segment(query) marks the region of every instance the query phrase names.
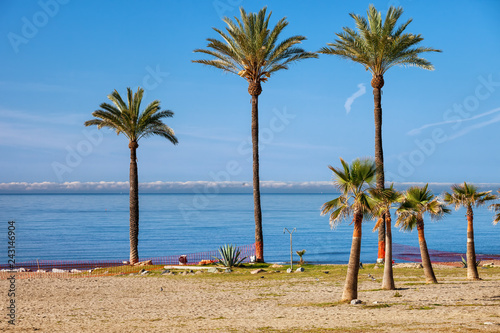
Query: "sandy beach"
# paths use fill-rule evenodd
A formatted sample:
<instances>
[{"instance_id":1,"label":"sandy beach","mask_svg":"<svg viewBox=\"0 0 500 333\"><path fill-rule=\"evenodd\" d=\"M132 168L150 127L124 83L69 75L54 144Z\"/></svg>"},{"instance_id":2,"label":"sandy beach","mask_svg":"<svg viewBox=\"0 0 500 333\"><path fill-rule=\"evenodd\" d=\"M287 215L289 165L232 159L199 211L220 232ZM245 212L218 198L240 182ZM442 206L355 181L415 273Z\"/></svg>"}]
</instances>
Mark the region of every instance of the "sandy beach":
<instances>
[{"instance_id":1,"label":"sandy beach","mask_svg":"<svg viewBox=\"0 0 500 333\"><path fill-rule=\"evenodd\" d=\"M356 305L338 303L342 292L345 266L334 265L313 269L306 268L306 272L287 274L284 269L268 267L264 273L250 274L250 269L228 273L197 273L168 275L138 276L123 276L88 278L41 278L21 279L16 281L16 326L10 325L5 310L7 302L3 301L0 331L81 332L315 332L330 331L369 332L373 331L390 332L500 332L500 267L480 269L481 281L465 281L465 269L435 265L436 275L440 283L436 285L425 285L422 269L395 267L396 291L380 290L382 269L374 269L372 265L359 271L359 297L364 303ZM5 294L10 282L2 280L0 285Z\"/></svg>"}]
</instances>

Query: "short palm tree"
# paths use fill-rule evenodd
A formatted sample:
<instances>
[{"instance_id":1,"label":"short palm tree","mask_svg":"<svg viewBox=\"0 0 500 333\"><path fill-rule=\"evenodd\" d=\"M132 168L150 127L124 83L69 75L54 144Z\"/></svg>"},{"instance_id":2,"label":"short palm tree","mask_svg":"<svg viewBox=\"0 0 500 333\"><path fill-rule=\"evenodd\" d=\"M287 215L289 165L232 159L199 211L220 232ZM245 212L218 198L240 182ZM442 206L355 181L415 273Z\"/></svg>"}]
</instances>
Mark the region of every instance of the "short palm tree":
<instances>
[{"instance_id":1,"label":"short palm tree","mask_svg":"<svg viewBox=\"0 0 500 333\"><path fill-rule=\"evenodd\" d=\"M374 162L368 159L356 159L350 165L341 159L342 168L328 167L334 172L334 184L340 192L340 196L337 198L325 203L322 207L322 215L330 214L330 225L332 228L345 219L353 216L354 229L352 242L345 285L342 297L342 301L349 301L357 298L358 270L359 272L361 243L362 223L364 216L371 217L372 208L368 192L368 187L372 185L374 181L376 170Z\"/></svg>"},{"instance_id":2,"label":"short palm tree","mask_svg":"<svg viewBox=\"0 0 500 333\"><path fill-rule=\"evenodd\" d=\"M500 204L493 204L488 207L491 209L496 213L493 222L493 224L498 224L496 223L500 222ZM500 190L497 191L500 193Z\"/></svg>"},{"instance_id":3,"label":"short palm tree","mask_svg":"<svg viewBox=\"0 0 500 333\"><path fill-rule=\"evenodd\" d=\"M450 213L450 211L428 188L428 183L423 187L416 186L408 188L404 194L404 198L400 206L397 211L398 217L396 226L400 227L404 230L411 231L416 227L418 231L419 245L421 254L421 258L427 283L437 283L430 259L424 233L424 222L423 217L425 213L429 213L432 219L436 220L442 218L444 214Z\"/></svg>"},{"instance_id":4,"label":"short palm tree","mask_svg":"<svg viewBox=\"0 0 500 333\"><path fill-rule=\"evenodd\" d=\"M338 38L334 43L327 43L328 47L322 47L319 53L334 55L353 61L362 65L366 70L371 72L372 76L371 84L373 88L374 101L375 135L375 161L377 168L377 187L380 189L384 188L384 171L382 137L382 123L381 90L384 85L384 75L392 66L412 66L430 70L435 69L429 61L419 56L424 52L442 52L439 50L418 45L423 39L420 34L404 33L405 29L413 21L410 19L396 28L397 21L403 13L403 9L391 6L388 10L384 21L382 15L374 6L370 4L367 14L367 18L351 13L350 16L354 19L357 31L347 27L343 27L343 32L336 34ZM383 259L385 224L381 222L379 232L379 249L378 258Z\"/></svg>"},{"instance_id":5,"label":"short palm tree","mask_svg":"<svg viewBox=\"0 0 500 333\"><path fill-rule=\"evenodd\" d=\"M489 201L496 200L497 196L491 194L491 191L487 191L479 192L477 187L471 184L464 182L463 185L456 184L451 187L452 191L451 193L445 192L444 197L445 202L454 205L457 211L460 207L464 207L468 210L466 214L468 223L467 228L467 250L466 254L467 260L467 279L472 280L480 280L476 265L476 260L474 238L473 215L473 206L479 207Z\"/></svg>"},{"instance_id":6,"label":"short palm tree","mask_svg":"<svg viewBox=\"0 0 500 333\"><path fill-rule=\"evenodd\" d=\"M373 213L378 219L376 224L374 230L378 229L380 224L386 222L385 233L385 258L384 273L382 283L382 289L391 290L395 289L392 264L392 232L391 228L392 220L390 210L397 207L393 206L402 200L402 194L394 189L392 183L389 188L385 189L374 188L369 190L369 192L374 202L374 206Z\"/></svg>"},{"instance_id":7,"label":"short palm tree","mask_svg":"<svg viewBox=\"0 0 500 333\"><path fill-rule=\"evenodd\" d=\"M262 91L261 83L265 81L279 70L288 69L289 64L305 59L318 57L315 53L307 52L295 46L307 38L303 36L293 36L278 42L279 35L288 24L285 18L280 19L274 28L270 29L269 24L271 13L266 16L266 6L257 13L246 13L244 9L240 7L241 20L235 17L235 22L227 17L222 20L227 24L226 32L213 28L223 40L208 38L208 49L197 49L193 52L204 53L214 58L207 60L194 60L193 62L211 66L240 76L248 82L248 91L252 98L252 122L251 127L253 151L253 186L255 223L256 261L264 262L263 246L262 219L260 196L259 156L258 145L258 98Z\"/></svg>"},{"instance_id":8,"label":"short palm tree","mask_svg":"<svg viewBox=\"0 0 500 333\"><path fill-rule=\"evenodd\" d=\"M161 110L160 105L160 101L156 100L151 103L141 112L140 107L144 91L142 88L138 88L137 92L133 93L131 89L127 87L127 103L125 103L119 93L115 90L107 97L114 104L103 103L100 105L101 109L95 111L91 114L96 118L85 122L85 126L89 126L96 125L100 129L106 127L113 129L118 134L123 134L129 139L130 159L130 265L135 263L139 260L138 249L139 219L139 199L137 163L136 151L139 146L138 142L141 138L145 138L156 135L165 138L174 144L179 143L172 129L163 123L163 118L167 118L172 117L174 113L168 110Z\"/></svg>"}]
</instances>

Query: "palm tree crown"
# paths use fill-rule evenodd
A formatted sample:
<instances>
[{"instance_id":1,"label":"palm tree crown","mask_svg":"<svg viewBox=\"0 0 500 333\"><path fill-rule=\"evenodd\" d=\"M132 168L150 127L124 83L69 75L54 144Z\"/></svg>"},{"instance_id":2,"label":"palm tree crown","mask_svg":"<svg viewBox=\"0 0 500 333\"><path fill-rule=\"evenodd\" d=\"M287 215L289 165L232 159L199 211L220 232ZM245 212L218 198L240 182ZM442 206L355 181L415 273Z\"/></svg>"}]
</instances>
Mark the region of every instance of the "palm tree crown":
<instances>
[{"instance_id":1,"label":"palm tree crown","mask_svg":"<svg viewBox=\"0 0 500 333\"><path fill-rule=\"evenodd\" d=\"M496 212L496 214L493 221L493 224L498 224L496 223L500 222L500 204L493 204L488 207L495 212ZM500 190L497 191L500 193Z\"/></svg>"},{"instance_id":2,"label":"palm tree crown","mask_svg":"<svg viewBox=\"0 0 500 333\"><path fill-rule=\"evenodd\" d=\"M328 167L335 173L334 185L341 192L339 197L326 203L322 207L322 215L330 214L330 224L332 228L345 219L355 213L359 213L371 218L372 209L367 191L369 186L373 185L376 171L375 165L371 159L356 159L350 165L340 158L343 168Z\"/></svg>"},{"instance_id":3,"label":"palm tree crown","mask_svg":"<svg viewBox=\"0 0 500 333\"><path fill-rule=\"evenodd\" d=\"M417 225L419 219L423 219L424 213L429 213L432 220L439 220L446 214L451 213L450 209L436 197L433 194L428 188L428 183L423 187L416 186L408 188L404 195L404 199L401 204L397 212L398 216L396 227L397 226L404 230L409 231L413 230Z\"/></svg>"},{"instance_id":4,"label":"palm tree crown","mask_svg":"<svg viewBox=\"0 0 500 333\"><path fill-rule=\"evenodd\" d=\"M212 66L238 75L246 79L249 83L249 93L259 95L261 91L260 82L264 82L275 72L282 69L288 69L289 63L308 58L317 58L317 54L305 51L295 45L300 43L307 38L303 36L292 36L278 43L278 36L288 24L285 18L280 19L272 30L268 28L271 12L266 17L266 6L257 13L246 13L244 9L240 7L241 20L236 17L232 20L226 17L222 20L227 24L226 33L216 28L212 28L221 36L224 41L208 38L208 49L197 49L193 52L205 53L215 58L211 60L194 60L193 62Z\"/></svg>"},{"instance_id":5,"label":"palm tree crown","mask_svg":"<svg viewBox=\"0 0 500 333\"><path fill-rule=\"evenodd\" d=\"M367 11L367 18L351 13L350 16L355 20L357 31L347 27L343 27L343 32L336 34L338 38L334 43L327 43L328 47L322 47L318 53L331 54L360 63L373 75L374 79L379 77L382 81L377 84L383 86L383 79L382 77L388 69L396 65L403 66L413 66L433 71L433 65L427 60L419 56L423 52L441 52L441 50L427 47L417 46L424 38L419 34L403 33L412 20L410 19L396 28L397 21L403 13L403 8L390 6L383 22L382 15L372 4ZM372 86L376 83L372 80Z\"/></svg>"},{"instance_id":6,"label":"palm tree crown","mask_svg":"<svg viewBox=\"0 0 500 333\"><path fill-rule=\"evenodd\" d=\"M479 192L477 187L471 184L464 183L460 185L456 184L452 186L452 193L444 192L444 200L448 203L454 205L457 210L461 207L466 207L464 208L470 209L474 206L478 207L484 205L487 201L496 200L497 196L491 194L491 191L487 191Z\"/></svg>"},{"instance_id":7,"label":"palm tree crown","mask_svg":"<svg viewBox=\"0 0 500 333\"><path fill-rule=\"evenodd\" d=\"M394 204L401 202L403 195L402 193L394 189L393 184L388 188L381 189L377 188L373 188L369 189L369 192L373 201L373 214L378 218L373 230L375 231L379 227L382 222L383 224L383 219L386 213L390 213L390 209L395 208Z\"/></svg>"},{"instance_id":8,"label":"palm tree crown","mask_svg":"<svg viewBox=\"0 0 500 333\"><path fill-rule=\"evenodd\" d=\"M99 129L106 127L113 129L118 134L122 133L132 142L138 142L140 138L156 135L166 138L174 144L179 143L173 131L170 127L163 123L162 119L172 117L174 113L169 110L161 111L159 100L152 101L141 113L140 106L144 92L143 88L138 88L137 92L133 93L131 89L127 87L127 103L125 103L119 93L115 89L107 98L112 101L113 105L106 103L100 105L101 109L93 112L92 115L96 118L85 122L85 126L97 125Z\"/></svg>"}]
</instances>

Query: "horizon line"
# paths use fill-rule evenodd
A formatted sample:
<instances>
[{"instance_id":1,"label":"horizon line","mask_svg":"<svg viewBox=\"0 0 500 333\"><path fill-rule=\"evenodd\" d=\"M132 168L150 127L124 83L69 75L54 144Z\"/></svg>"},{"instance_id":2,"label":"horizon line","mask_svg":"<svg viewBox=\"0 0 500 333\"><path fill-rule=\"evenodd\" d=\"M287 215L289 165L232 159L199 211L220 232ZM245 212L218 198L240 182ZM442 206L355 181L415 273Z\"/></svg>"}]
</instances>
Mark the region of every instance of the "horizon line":
<instances>
[{"instance_id":1,"label":"horizon line","mask_svg":"<svg viewBox=\"0 0 500 333\"><path fill-rule=\"evenodd\" d=\"M42 182L16 182L0 183L0 194L20 194L24 193L45 194L77 193L82 194L105 193L123 193L129 191L129 181L108 181L86 182L74 181L61 183L44 181ZM201 194L210 195L222 193L252 193L253 185L251 181L224 181L220 182L210 181L156 181L139 183L139 190L143 193ZM305 193L337 193L337 189L331 181L261 181L260 186L263 193ZM437 189L441 190L454 184L461 184L450 182L415 182L386 182L387 185L393 184L399 190L406 187L429 184L430 189ZM488 187L493 191L500 187L500 183L471 183L483 189Z\"/></svg>"}]
</instances>

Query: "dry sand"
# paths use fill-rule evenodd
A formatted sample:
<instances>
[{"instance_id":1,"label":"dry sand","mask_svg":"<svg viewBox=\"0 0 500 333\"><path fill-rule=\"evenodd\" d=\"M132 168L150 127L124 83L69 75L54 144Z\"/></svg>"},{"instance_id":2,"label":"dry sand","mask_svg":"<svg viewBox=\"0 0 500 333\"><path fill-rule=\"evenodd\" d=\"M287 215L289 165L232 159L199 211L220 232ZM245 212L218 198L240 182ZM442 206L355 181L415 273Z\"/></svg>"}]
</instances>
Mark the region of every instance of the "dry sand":
<instances>
[{"instance_id":1,"label":"dry sand","mask_svg":"<svg viewBox=\"0 0 500 333\"><path fill-rule=\"evenodd\" d=\"M16 329L7 322L6 310L8 281L0 281L0 289L6 300L2 305L0 331L83 332L307 332L337 331L362 332L500 332L500 269L479 270L484 280L471 282L464 280L465 269L436 267L436 274L441 283L436 285L423 284L423 275L417 269L415 276L406 275L400 280L397 273L406 268L395 269L397 291L402 297L394 297L396 291L380 291L382 270L360 270L359 298L364 302L360 305L338 304L342 293L343 279L328 274L308 276L307 272L290 274L266 272L258 275L232 276L211 273L153 277L138 276L60 279L54 278L25 279L16 281ZM446 270L458 270L459 274L445 275ZM367 272L378 280L372 281Z\"/></svg>"}]
</instances>

